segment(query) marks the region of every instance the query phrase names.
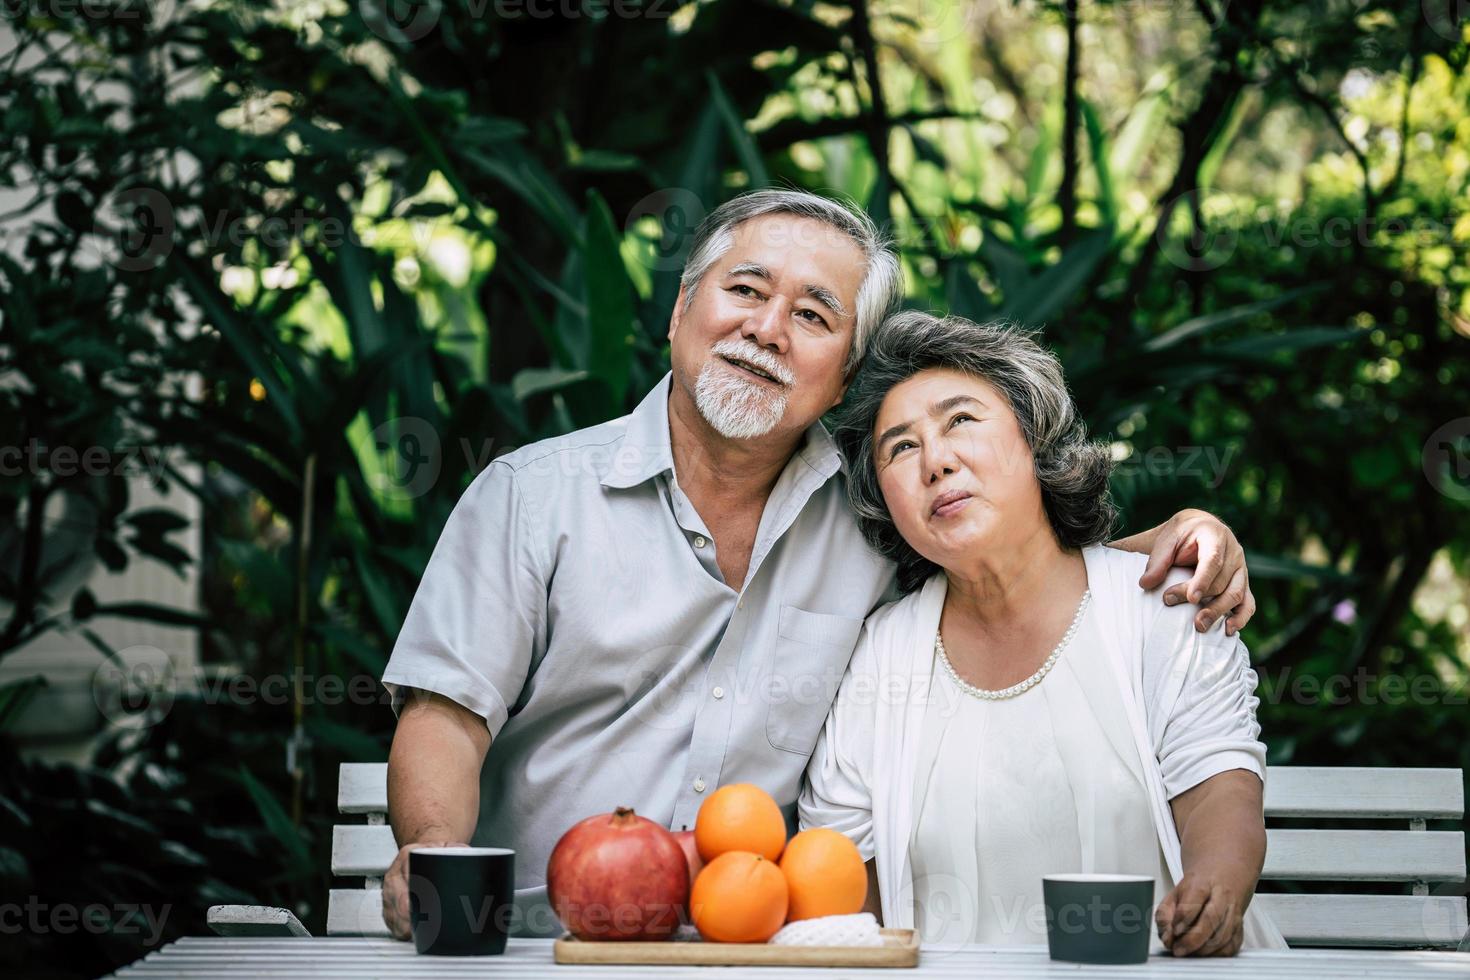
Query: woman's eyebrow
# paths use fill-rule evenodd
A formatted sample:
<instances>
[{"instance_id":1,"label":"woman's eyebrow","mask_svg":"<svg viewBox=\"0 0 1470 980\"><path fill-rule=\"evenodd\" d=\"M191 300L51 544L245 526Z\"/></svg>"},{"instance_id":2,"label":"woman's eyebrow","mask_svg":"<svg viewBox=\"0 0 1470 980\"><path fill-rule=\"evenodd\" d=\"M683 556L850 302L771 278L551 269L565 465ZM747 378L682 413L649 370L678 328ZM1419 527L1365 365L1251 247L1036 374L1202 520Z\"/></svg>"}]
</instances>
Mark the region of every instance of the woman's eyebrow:
<instances>
[{"instance_id":1,"label":"woman's eyebrow","mask_svg":"<svg viewBox=\"0 0 1470 980\"><path fill-rule=\"evenodd\" d=\"M961 394L944 399L930 406L929 412L930 416L937 416L961 404L972 404L984 407L984 403L970 395ZM904 422L895 425L884 431L877 441L876 445L879 449L890 439L909 430L912 422Z\"/></svg>"},{"instance_id":2,"label":"woman's eyebrow","mask_svg":"<svg viewBox=\"0 0 1470 980\"><path fill-rule=\"evenodd\" d=\"M886 430L879 438L876 445L879 449L889 440L909 430L911 422L904 422L895 425Z\"/></svg>"},{"instance_id":3,"label":"woman's eyebrow","mask_svg":"<svg viewBox=\"0 0 1470 980\"><path fill-rule=\"evenodd\" d=\"M930 406L930 415L939 415L961 404L969 403L985 407L983 402L969 395L963 394L952 396Z\"/></svg>"}]
</instances>

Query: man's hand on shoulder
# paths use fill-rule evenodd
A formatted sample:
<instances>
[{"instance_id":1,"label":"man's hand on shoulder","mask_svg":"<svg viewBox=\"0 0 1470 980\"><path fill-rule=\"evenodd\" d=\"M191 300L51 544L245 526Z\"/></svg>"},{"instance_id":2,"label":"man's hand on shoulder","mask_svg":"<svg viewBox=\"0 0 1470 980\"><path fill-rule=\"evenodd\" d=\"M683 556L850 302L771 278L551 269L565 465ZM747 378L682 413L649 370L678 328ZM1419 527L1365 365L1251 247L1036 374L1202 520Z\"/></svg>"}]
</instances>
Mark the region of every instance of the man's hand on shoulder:
<instances>
[{"instance_id":1,"label":"man's hand on shoulder","mask_svg":"<svg viewBox=\"0 0 1470 980\"><path fill-rule=\"evenodd\" d=\"M1250 589L1244 550L1231 529L1218 518L1204 511L1184 510L1153 530L1117 544L1148 547L1149 561L1138 585L1147 590L1163 584L1170 569L1177 566L1194 566L1194 574L1186 581L1172 586L1163 593L1163 601L1170 605L1186 602L1202 605L1195 615L1195 628L1201 632L1207 631L1223 616L1227 616L1225 634L1234 635L1248 623L1256 610L1256 602ZM1144 547L1128 547L1140 551Z\"/></svg>"}]
</instances>

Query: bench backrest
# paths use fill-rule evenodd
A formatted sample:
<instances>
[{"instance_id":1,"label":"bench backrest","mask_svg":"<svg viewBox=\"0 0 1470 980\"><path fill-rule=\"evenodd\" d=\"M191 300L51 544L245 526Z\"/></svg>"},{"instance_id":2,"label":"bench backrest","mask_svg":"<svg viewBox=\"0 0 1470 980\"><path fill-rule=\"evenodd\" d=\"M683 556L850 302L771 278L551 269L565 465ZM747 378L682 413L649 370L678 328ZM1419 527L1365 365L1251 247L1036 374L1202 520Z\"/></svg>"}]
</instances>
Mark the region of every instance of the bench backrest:
<instances>
[{"instance_id":1,"label":"bench backrest","mask_svg":"<svg viewBox=\"0 0 1470 980\"><path fill-rule=\"evenodd\" d=\"M1466 850L1463 830L1426 830L1426 820L1461 820L1464 815L1463 773L1457 769L1341 768L1272 766L1268 771L1265 801L1267 823L1283 819L1406 821L1403 829L1269 828L1263 880L1400 883L1409 894L1299 894L1261 893L1256 897L1292 945L1453 947L1467 936L1467 908L1464 894L1430 894L1431 886L1445 889L1466 879ZM366 888L331 890L327 929L328 935L387 935L381 916L380 880L397 852L391 828L386 825L386 764L344 764L341 768L338 803L340 813L364 816L365 823L337 825L333 834L332 871L337 876L364 876Z\"/></svg>"}]
</instances>

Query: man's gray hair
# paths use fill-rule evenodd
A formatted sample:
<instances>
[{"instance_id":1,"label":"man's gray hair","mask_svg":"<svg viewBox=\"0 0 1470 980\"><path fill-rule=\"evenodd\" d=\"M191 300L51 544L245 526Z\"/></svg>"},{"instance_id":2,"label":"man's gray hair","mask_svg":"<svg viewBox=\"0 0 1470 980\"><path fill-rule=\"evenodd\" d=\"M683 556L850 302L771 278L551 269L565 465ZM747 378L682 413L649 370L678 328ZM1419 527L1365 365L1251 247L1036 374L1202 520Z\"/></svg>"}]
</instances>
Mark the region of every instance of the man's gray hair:
<instances>
[{"instance_id":1,"label":"man's gray hair","mask_svg":"<svg viewBox=\"0 0 1470 980\"><path fill-rule=\"evenodd\" d=\"M745 193L726 202L707 215L696 230L681 278L687 309L708 269L734 245L733 229L747 221L772 214L787 214L816 220L838 231L860 248L866 259L867 267L857 295L852 345L843 369L845 376L861 362L869 337L884 317L896 307L902 295L903 283L901 265L891 242L864 211L853 203L835 200L802 190L774 188Z\"/></svg>"},{"instance_id":2,"label":"man's gray hair","mask_svg":"<svg viewBox=\"0 0 1470 980\"><path fill-rule=\"evenodd\" d=\"M1031 450L1046 516L1061 547L1078 548L1107 540L1118 514L1107 488L1114 461L1106 444L1090 441L1064 380L1060 362L1028 333L1004 321L980 325L959 317L938 317L918 311L904 311L886 319L872 337L863 366L849 389L835 434L849 461L848 493L860 527L871 547L898 564L899 587L906 593L917 589L938 567L917 553L899 534L880 490L875 463L874 428L883 400L894 387L926 369L952 369L983 379L1005 397Z\"/></svg>"}]
</instances>

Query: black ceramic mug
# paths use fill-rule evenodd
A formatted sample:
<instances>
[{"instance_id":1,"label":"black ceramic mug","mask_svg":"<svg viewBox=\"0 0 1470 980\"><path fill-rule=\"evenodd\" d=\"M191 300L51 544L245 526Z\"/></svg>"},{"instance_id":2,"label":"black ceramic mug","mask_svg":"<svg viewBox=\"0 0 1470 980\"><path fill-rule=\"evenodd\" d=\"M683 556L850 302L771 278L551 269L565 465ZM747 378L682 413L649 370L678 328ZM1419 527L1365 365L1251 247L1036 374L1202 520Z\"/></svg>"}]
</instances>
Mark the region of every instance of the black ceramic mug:
<instances>
[{"instance_id":1,"label":"black ceramic mug","mask_svg":"<svg viewBox=\"0 0 1470 980\"><path fill-rule=\"evenodd\" d=\"M1043 876L1043 899L1045 907L1050 958L1054 960L1095 964L1128 964L1145 962L1149 954L1155 881L1150 877L1114 874L1058 874Z\"/></svg>"},{"instance_id":2,"label":"black ceramic mug","mask_svg":"<svg viewBox=\"0 0 1470 980\"><path fill-rule=\"evenodd\" d=\"M499 955L505 950L514 901L514 851L500 847L422 847L409 853L409 903L413 937L417 953L436 955Z\"/></svg>"}]
</instances>

